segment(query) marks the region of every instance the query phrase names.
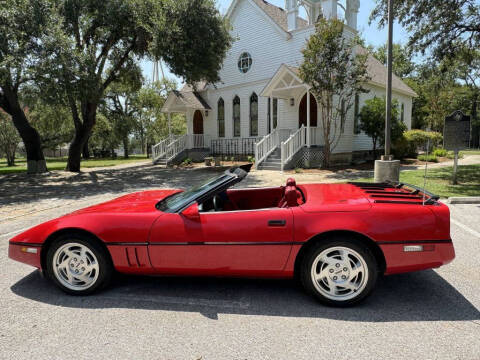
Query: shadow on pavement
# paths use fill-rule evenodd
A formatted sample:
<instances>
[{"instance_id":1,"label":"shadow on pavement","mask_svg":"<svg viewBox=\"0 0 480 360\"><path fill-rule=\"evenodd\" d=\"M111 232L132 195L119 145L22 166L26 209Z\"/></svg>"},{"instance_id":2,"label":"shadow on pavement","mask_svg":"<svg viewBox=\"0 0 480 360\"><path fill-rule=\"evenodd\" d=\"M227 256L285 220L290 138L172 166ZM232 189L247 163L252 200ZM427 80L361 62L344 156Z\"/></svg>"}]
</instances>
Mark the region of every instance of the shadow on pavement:
<instances>
[{"instance_id":1,"label":"shadow on pavement","mask_svg":"<svg viewBox=\"0 0 480 360\"><path fill-rule=\"evenodd\" d=\"M211 319L217 319L219 314L229 314L321 318L349 321L374 322L419 321L453 321L480 320L480 312L465 297L434 271L429 270L422 272L390 276L381 280L371 297L356 307L344 309L333 308L324 306L308 295L292 280L224 279L213 278L139 277L118 275L108 289L98 294L87 297L74 297L66 295L35 271L13 285L10 289L17 295L35 301L61 307L94 309L111 308L141 309L171 311L198 312Z\"/></svg>"}]
</instances>

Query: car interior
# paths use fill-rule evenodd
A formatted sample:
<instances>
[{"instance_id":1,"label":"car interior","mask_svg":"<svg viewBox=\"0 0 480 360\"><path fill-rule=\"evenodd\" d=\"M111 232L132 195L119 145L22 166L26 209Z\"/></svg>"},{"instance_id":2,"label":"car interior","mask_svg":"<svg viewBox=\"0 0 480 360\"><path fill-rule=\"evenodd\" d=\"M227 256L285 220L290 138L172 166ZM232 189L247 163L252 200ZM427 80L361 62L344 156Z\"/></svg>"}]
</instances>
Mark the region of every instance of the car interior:
<instances>
[{"instance_id":1,"label":"car interior","mask_svg":"<svg viewBox=\"0 0 480 360\"><path fill-rule=\"evenodd\" d=\"M297 187L294 178L289 178L285 186L270 188L233 189L228 189L217 194L203 202L199 207L199 212L240 211L275 208L289 208L298 206L305 203L305 197L301 189Z\"/></svg>"}]
</instances>

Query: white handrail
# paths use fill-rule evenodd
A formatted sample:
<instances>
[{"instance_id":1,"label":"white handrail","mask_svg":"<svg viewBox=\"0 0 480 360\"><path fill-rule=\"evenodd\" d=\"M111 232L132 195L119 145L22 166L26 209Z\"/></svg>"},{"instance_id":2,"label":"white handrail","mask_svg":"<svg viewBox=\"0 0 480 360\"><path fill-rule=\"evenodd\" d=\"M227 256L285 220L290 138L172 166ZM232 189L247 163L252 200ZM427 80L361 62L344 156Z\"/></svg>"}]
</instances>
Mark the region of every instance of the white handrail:
<instances>
[{"instance_id":1,"label":"white handrail","mask_svg":"<svg viewBox=\"0 0 480 360\"><path fill-rule=\"evenodd\" d=\"M306 145L306 128L302 125L300 129L299 129L293 134L285 141L281 143L281 169L283 172L285 166L293 157L298 151Z\"/></svg>"},{"instance_id":2,"label":"white handrail","mask_svg":"<svg viewBox=\"0 0 480 360\"><path fill-rule=\"evenodd\" d=\"M255 144L255 162L257 166L267 158L276 148L279 144L279 138L278 133L276 128L273 132L264 137L259 142Z\"/></svg>"},{"instance_id":3,"label":"white handrail","mask_svg":"<svg viewBox=\"0 0 480 360\"><path fill-rule=\"evenodd\" d=\"M157 144L152 146L152 161L154 162L160 158L161 158L166 154L167 148L174 140L175 142L176 136L174 135L170 135L161 141Z\"/></svg>"},{"instance_id":4,"label":"white handrail","mask_svg":"<svg viewBox=\"0 0 480 360\"><path fill-rule=\"evenodd\" d=\"M184 135L177 138L177 139L167 146L166 153L166 157L167 161L171 160L177 156L180 153L187 148L187 142L188 140L187 135Z\"/></svg>"}]
</instances>

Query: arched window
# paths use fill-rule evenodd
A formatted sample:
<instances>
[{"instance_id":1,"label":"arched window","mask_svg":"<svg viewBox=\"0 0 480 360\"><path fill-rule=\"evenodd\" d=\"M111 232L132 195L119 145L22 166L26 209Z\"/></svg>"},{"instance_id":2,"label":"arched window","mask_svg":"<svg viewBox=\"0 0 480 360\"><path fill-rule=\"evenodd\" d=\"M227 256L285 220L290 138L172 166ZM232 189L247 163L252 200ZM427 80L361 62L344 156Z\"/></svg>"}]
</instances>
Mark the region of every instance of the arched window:
<instances>
[{"instance_id":1,"label":"arched window","mask_svg":"<svg viewBox=\"0 0 480 360\"><path fill-rule=\"evenodd\" d=\"M250 98L250 137L254 137L258 136L258 96L254 93L253 93Z\"/></svg>"},{"instance_id":2,"label":"arched window","mask_svg":"<svg viewBox=\"0 0 480 360\"><path fill-rule=\"evenodd\" d=\"M225 137L225 110L224 101L221 97L218 101L217 111L218 131L218 136L222 138L223 137Z\"/></svg>"},{"instance_id":3,"label":"arched window","mask_svg":"<svg viewBox=\"0 0 480 360\"><path fill-rule=\"evenodd\" d=\"M233 136L236 137L240 137L241 135L241 128L240 124L241 120L240 113L240 99L237 95L233 100Z\"/></svg>"}]
</instances>

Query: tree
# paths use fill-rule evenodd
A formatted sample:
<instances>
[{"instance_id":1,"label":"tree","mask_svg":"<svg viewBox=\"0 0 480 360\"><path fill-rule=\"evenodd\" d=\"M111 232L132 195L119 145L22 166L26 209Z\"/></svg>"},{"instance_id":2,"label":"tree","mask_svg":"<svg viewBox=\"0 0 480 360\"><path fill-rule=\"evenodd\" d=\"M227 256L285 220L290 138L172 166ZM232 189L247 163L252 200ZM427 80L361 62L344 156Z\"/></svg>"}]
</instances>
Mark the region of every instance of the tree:
<instances>
[{"instance_id":1,"label":"tree","mask_svg":"<svg viewBox=\"0 0 480 360\"><path fill-rule=\"evenodd\" d=\"M404 0L402 1L394 1L394 14L402 26L411 34L408 45L413 50L425 54L429 49L438 61L446 56L450 57L455 55L460 44L466 45L471 49L478 49L480 45L480 6L477 0ZM370 21L377 19L380 26L385 26L388 16L387 5L387 0L376 0L377 4L370 17Z\"/></svg>"},{"instance_id":2,"label":"tree","mask_svg":"<svg viewBox=\"0 0 480 360\"><path fill-rule=\"evenodd\" d=\"M15 166L15 156L17 147L21 140L10 118L11 117L0 108L0 150L4 152L6 156L8 166Z\"/></svg>"},{"instance_id":3,"label":"tree","mask_svg":"<svg viewBox=\"0 0 480 360\"><path fill-rule=\"evenodd\" d=\"M162 58L174 74L184 78L189 83L193 84L199 81L216 82L220 79L218 74L227 51L232 41L227 24L216 8L213 0L126 0L122 1L112 0L59 0L57 19L51 26L48 37L43 43L45 51L44 66L48 75L43 80L50 93L57 92L60 96L58 100L62 101L70 107L75 128L75 135L70 145L67 169L75 172L80 170L81 152L94 127L99 104L110 85L118 79L120 75L135 68L138 59L146 56L155 59Z\"/></svg>"},{"instance_id":4,"label":"tree","mask_svg":"<svg viewBox=\"0 0 480 360\"><path fill-rule=\"evenodd\" d=\"M364 85L368 79L366 63L367 55L354 52L356 42L346 39L343 35L344 25L342 21L320 19L316 25L316 31L309 39L304 50L302 51L304 59L299 72L300 76L304 82L310 86L312 93L316 96L321 112L321 120L324 142L324 165L329 167L331 153L339 143L343 129L342 122L349 110L353 106L355 95L367 91Z\"/></svg>"},{"instance_id":5,"label":"tree","mask_svg":"<svg viewBox=\"0 0 480 360\"><path fill-rule=\"evenodd\" d=\"M135 124L134 115L135 117L135 99L137 92L142 88L143 79L140 67L123 74L118 80L110 85L106 92L104 104L102 107L102 111L105 115L113 124L113 130L123 144L125 158L129 158L129 137L133 131Z\"/></svg>"},{"instance_id":6,"label":"tree","mask_svg":"<svg viewBox=\"0 0 480 360\"><path fill-rule=\"evenodd\" d=\"M0 107L11 116L14 125L23 141L27 155L27 173L45 172L47 169L41 145L41 139L36 129L29 123L20 100L19 92L24 84L32 80L35 76L35 70L38 59L38 46L45 26L48 22L46 1L40 0L6 0L0 2Z\"/></svg>"},{"instance_id":7,"label":"tree","mask_svg":"<svg viewBox=\"0 0 480 360\"><path fill-rule=\"evenodd\" d=\"M150 145L157 143L168 135L168 121L165 114L161 113L161 109L170 91L178 89L175 81L167 79L161 81L149 84L143 87L138 91L134 100L135 112L135 134L139 141L143 152L148 154ZM170 126L173 134L181 134L185 133L185 125L184 116L179 114L173 114Z\"/></svg>"},{"instance_id":8,"label":"tree","mask_svg":"<svg viewBox=\"0 0 480 360\"><path fill-rule=\"evenodd\" d=\"M446 60L446 66L452 67L456 72L459 79L466 87L469 91L471 100L471 112L472 123L471 146L476 148L480 147L480 122L478 116L478 108L480 101L480 51L477 49L471 49L466 46L461 46L455 58Z\"/></svg>"},{"instance_id":9,"label":"tree","mask_svg":"<svg viewBox=\"0 0 480 360\"><path fill-rule=\"evenodd\" d=\"M383 143L385 136L386 101L385 98L374 97L374 98L367 100L361 110L359 116L360 120L359 129L372 138L374 158L377 159L377 144ZM392 115L391 119L392 129L392 142L394 142L400 136L401 136L406 127L399 119L398 108L398 102L394 100L392 104Z\"/></svg>"},{"instance_id":10,"label":"tree","mask_svg":"<svg viewBox=\"0 0 480 360\"><path fill-rule=\"evenodd\" d=\"M403 79L410 77L415 74L416 66L412 59L412 55L406 46L399 44L393 44L393 72L399 77ZM387 44L380 46L373 51L372 55L383 64L387 65Z\"/></svg>"}]
</instances>

